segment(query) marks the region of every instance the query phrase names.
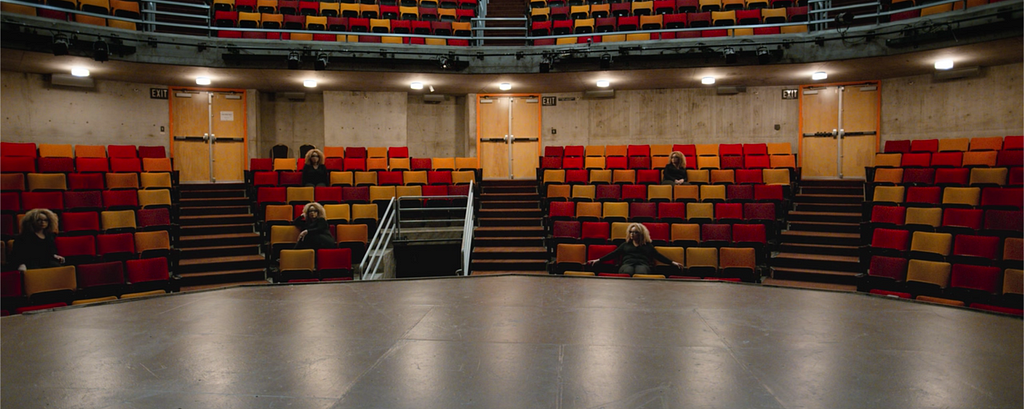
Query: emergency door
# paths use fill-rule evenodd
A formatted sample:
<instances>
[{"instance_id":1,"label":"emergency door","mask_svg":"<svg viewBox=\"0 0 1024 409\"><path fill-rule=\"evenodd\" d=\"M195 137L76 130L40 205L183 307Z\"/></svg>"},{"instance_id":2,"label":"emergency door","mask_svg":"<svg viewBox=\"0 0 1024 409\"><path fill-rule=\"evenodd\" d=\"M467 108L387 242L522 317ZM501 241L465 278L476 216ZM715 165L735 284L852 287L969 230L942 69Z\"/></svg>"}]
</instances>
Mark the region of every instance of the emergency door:
<instances>
[{"instance_id":1,"label":"emergency door","mask_svg":"<svg viewBox=\"0 0 1024 409\"><path fill-rule=\"evenodd\" d=\"M800 97L801 120L800 157L803 178L835 178L864 179L866 166L871 166L878 146L880 109L878 83L871 83L820 87L808 86L802 87Z\"/></svg>"},{"instance_id":2,"label":"emergency door","mask_svg":"<svg viewBox=\"0 0 1024 409\"><path fill-rule=\"evenodd\" d=\"M244 174L246 154L246 112L244 92L190 90L186 89L172 89L170 93L171 113L171 132L173 139L172 155L175 169L179 171L180 181L184 183L238 182L244 181Z\"/></svg>"},{"instance_id":3,"label":"emergency door","mask_svg":"<svg viewBox=\"0 0 1024 409\"><path fill-rule=\"evenodd\" d=\"M478 153L483 179L535 179L538 166L540 139L540 99L539 95L515 96L500 96L480 95L478 99L477 107L478 121Z\"/></svg>"}]
</instances>

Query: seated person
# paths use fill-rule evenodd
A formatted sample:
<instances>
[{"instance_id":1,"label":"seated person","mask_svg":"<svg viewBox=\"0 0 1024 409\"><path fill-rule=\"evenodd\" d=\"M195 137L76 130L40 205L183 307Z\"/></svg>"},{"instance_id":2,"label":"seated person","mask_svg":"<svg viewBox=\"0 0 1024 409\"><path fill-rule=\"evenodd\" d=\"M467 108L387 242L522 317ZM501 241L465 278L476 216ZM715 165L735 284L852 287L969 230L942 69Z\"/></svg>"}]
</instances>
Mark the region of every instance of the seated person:
<instances>
[{"instance_id":1,"label":"seated person","mask_svg":"<svg viewBox=\"0 0 1024 409\"><path fill-rule=\"evenodd\" d=\"M673 265L682 270L683 265L669 259L657 251L651 241L649 232L646 227L639 223L634 223L628 226L628 239L615 250L598 259L588 260L588 264L592 265L622 255L622 263L618 271L619 273L636 274L651 274L651 257L664 263Z\"/></svg>"},{"instance_id":2,"label":"seated person","mask_svg":"<svg viewBox=\"0 0 1024 409\"><path fill-rule=\"evenodd\" d=\"M311 187L319 187L328 186L329 178L328 172L323 162L324 155L319 149L310 149L305 156L305 160L302 172L302 182L304 186Z\"/></svg>"},{"instance_id":3,"label":"seated person","mask_svg":"<svg viewBox=\"0 0 1024 409\"><path fill-rule=\"evenodd\" d=\"M24 271L28 269L58 267L65 262L64 258L56 253L55 237L58 231L58 218L51 210L40 208L29 210L21 219L21 234L14 240L14 245L10 254L13 264L18 266L19 270Z\"/></svg>"},{"instance_id":4,"label":"seated person","mask_svg":"<svg viewBox=\"0 0 1024 409\"><path fill-rule=\"evenodd\" d=\"M329 230L329 226L325 218L325 210L321 204L314 202L310 202L305 205L302 213L299 217L295 219L294 223L300 230L295 249L309 249L336 248L337 246L335 241Z\"/></svg>"},{"instance_id":5,"label":"seated person","mask_svg":"<svg viewBox=\"0 0 1024 409\"><path fill-rule=\"evenodd\" d=\"M680 151L673 151L669 157L669 162L663 171L663 179L662 184L669 184L678 185L686 183L686 158Z\"/></svg>"}]
</instances>

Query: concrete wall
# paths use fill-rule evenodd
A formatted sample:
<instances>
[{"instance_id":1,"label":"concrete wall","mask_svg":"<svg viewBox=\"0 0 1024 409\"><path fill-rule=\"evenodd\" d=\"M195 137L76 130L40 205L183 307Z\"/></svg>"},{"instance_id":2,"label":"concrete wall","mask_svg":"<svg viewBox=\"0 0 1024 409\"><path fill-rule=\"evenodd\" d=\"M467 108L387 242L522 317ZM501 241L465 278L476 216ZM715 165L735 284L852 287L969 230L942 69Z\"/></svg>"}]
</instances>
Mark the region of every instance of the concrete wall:
<instances>
[{"instance_id":1,"label":"concrete wall","mask_svg":"<svg viewBox=\"0 0 1024 409\"><path fill-rule=\"evenodd\" d=\"M882 81L882 101L881 130L884 140L978 137L1016 135L1024 134L1024 64L1017 64L983 68L981 77L934 83L931 76L920 76L900 78Z\"/></svg>"},{"instance_id":2,"label":"concrete wall","mask_svg":"<svg viewBox=\"0 0 1024 409\"><path fill-rule=\"evenodd\" d=\"M94 89L52 86L48 78L42 75L2 71L0 75L0 106L3 120L0 124L0 137L3 141L101 145L118 144L148 145L169 147L169 100L150 99L149 88L167 88L157 85L128 83L112 81L97 81Z\"/></svg>"},{"instance_id":3,"label":"concrete wall","mask_svg":"<svg viewBox=\"0 0 1024 409\"><path fill-rule=\"evenodd\" d=\"M712 88L617 91L615 99L584 99L581 93L545 94L559 97L558 106L542 108L542 145L789 142L796 148L798 129L798 101L781 99L781 89L794 87L748 87L745 93L718 96ZM293 156L304 142L317 146L409 146L412 155L427 157L476 156L476 94L449 97L440 104L425 104L420 96L402 92L327 91L307 94L305 101L291 101L249 89L249 156L268 157L270 148L279 142L288 145ZM46 143L168 145L169 134L160 132L160 126L168 127L168 100L149 99L149 88L159 86L97 80L95 89L52 87L43 75L3 71L2 77L0 138L6 141L30 141ZM1024 64L984 68L982 77L934 83L930 75L882 80L882 140L1016 135L1024 133Z\"/></svg>"}]
</instances>

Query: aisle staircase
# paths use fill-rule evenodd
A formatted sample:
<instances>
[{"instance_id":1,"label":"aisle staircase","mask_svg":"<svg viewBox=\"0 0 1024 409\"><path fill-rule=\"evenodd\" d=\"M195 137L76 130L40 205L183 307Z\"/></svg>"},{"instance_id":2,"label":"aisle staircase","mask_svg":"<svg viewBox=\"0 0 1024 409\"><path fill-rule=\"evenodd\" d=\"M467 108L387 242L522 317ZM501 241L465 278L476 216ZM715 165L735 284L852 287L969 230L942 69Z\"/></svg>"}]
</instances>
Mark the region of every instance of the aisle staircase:
<instances>
[{"instance_id":1,"label":"aisle staircase","mask_svg":"<svg viewBox=\"0 0 1024 409\"><path fill-rule=\"evenodd\" d=\"M245 184L184 184L180 186L179 215L180 232L176 245L180 252L180 261L175 273L180 279L180 285L185 290L229 283L266 283L264 269L266 261L260 254L260 236L254 230L255 219L249 207L251 200L246 196Z\"/></svg>"},{"instance_id":2,"label":"aisle staircase","mask_svg":"<svg viewBox=\"0 0 1024 409\"><path fill-rule=\"evenodd\" d=\"M810 287L822 284L832 289L855 290L855 276L860 270L859 249L860 241L859 226L864 185L863 181L823 180L804 180L799 183L799 187L793 199L794 208L788 214L788 229L780 232L778 252L768 261L772 271L771 280L776 284L793 281L810 283Z\"/></svg>"},{"instance_id":3,"label":"aisle staircase","mask_svg":"<svg viewBox=\"0 0 1024 409\"><path fill-rule=\"evenodd\" d=\"M544 231L542 224L542 210L535 180L486 180L481 183L481 193L478 200L480 206L477 214L478 226L475 230L474 249L472 253L471 275L514 273L523 274L547 274L546 269L547 254L543 243Z\"/></svg>"}]
</instances>

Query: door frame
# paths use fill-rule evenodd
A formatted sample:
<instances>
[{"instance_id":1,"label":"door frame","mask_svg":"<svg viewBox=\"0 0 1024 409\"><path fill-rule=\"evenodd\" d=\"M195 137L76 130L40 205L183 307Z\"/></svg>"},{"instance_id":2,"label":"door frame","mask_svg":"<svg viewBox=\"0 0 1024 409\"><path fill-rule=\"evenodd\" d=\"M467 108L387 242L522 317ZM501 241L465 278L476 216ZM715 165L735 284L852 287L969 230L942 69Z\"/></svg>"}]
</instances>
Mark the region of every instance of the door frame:
<instances>
[{"instance_id":1,"label":"door frame","mask_svg":"<svg viewBox=\"0 0 1024 409\"><path fill-rule=\"evenodd\" d=\"M174 113L172 96L174 92L182 91L215 92L228 92L237 93L242 95L242 107L245 117L242 126L243 147L246 153L245 156L248 157L248 95L245 89L219 88L193 87L168 87L169 96L168 97L168 111L169 115L168 136L169 156L174 159ZM243 161L243 170L249 170L249 160Z\"/></svg>"},{"instance_id":2,"label":"door frame","mask_svg":"<svg viewBox=\"0 0 1024 409\"><path fill-rule=\"evenodd\" d=\"M879 152L881 133L881 113L882 109L881 90L881 80L867 80L865 81L858 81L842 82L822 84L808 84L800 86L798 92L799 99L798 132L798 166L802 169L805 156L803 155L804 135L804 113L803 94L806 89L817 88L823 88L858 85L874 85L877 89L876 112L875 141L875 152ZM842 116L842 111L839 111L839 115Z\"/></svg>"},{"instance_id":3,"label":"door frame","mask_svg":"<svg viewBox=\"0 0 1024 409\"><path fill-rule=\"evenodd\" d=\"M480 100L485 97L527 97L534 96L538 98L537 108L538 112L537 135L538 140L537 147L537 156L539 157L544 148L542 148L543 126L542 105L540 101L542 93L504 93L492 94L477 94L475 102L475 121L476 123L475 130L476 155L479 159L481 146L480 137ZM514 180L514 176L509 179ZM511 127L511 123L508 125Z\"/></svg>"}]
</instances>

